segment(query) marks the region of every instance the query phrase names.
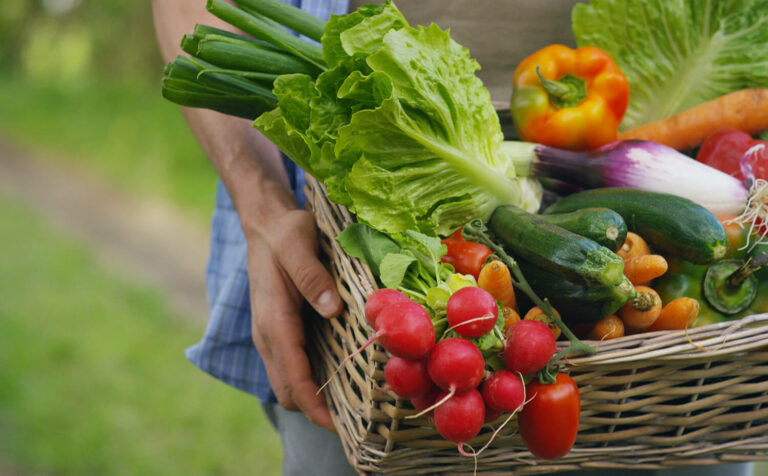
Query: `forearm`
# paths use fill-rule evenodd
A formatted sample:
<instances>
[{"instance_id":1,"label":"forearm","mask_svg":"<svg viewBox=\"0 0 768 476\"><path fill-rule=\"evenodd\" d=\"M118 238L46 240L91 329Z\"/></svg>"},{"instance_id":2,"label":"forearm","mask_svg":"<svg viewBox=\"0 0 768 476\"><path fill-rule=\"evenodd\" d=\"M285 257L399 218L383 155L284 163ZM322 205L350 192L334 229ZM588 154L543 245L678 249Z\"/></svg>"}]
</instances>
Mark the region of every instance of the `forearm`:
<instances>
[{"instance_id":1,"label":"forearm","mask_svg":"<svg viewBox=\"0 0 768 476\"><path fill-rule=\"evenodd\" d=\"M273 144L251 127L250 121L203 109L181 108L191 129L227 187L240 214L242 224L247 234L259 230L260 223L267 223L285 211L296 207L279 151ZM164 60L169 61L182 52L179 47L181 36L192 31L197 22L221 28L231 28L207 12L203 1L175 0L153 0L153 12L158 44Z\"/></svg>"}]
</instances>

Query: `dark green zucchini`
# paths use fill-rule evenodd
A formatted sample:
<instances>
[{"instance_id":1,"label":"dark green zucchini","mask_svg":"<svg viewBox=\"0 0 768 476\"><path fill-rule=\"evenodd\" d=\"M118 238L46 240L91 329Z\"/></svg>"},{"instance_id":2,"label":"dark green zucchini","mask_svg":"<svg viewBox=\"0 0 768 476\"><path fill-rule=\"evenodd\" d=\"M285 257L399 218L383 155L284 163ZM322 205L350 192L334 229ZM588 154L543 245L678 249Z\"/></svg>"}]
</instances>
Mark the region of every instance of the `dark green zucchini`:
<instances>
[{"instance_id":1,"label":"dark green zucchini","mask_svg":"<svg viewBox=\"0 0 768 476\"><path fill-rule=\"evenodd\" d=\"M541 217L549 223L590 239L614 252L621 248L626 239L627 231L626 223L620 215L614 211L607 208L588 208L572 212L541 215Z\"/></svg>"},{"instance_id":2,"label":"dark green zucchini","mask_svg":"<svg viewBox=\"0 0 768 476\"><path fill-rule=\"evenodd\" d=\"M671 256L677 256L694 263L705 264L713 262L723 257L727 252L729 245L727 233L718 219L709 211L688 199L668 194L621 188L602 188L581 192L567 196L548 207L544 213L549 214L564 213L594 207L607 207L619 213L625 221L629 230L641 235L647 242L660 251Z\"/></svg>"},{"instance_id":3,"label":"dark green zucchini","mask_svg":"<svg viewBox=\"0 0 768 476\"><path fill-rule=\"evenodd\" d=\"M517 260L524 276L536 294L542 298L548 298L552 305L563 317L568 323L595 322L614 313L628 301L636 296L636 290L625 277L619 285L590 287L583 284L572 282L551 273L523 260Z\"/></svg>"},{"instance_id":4,"label":"dark green zucchini","mask_svg":"<svg viewBox=\"0 0 768 476\"><path fill-rule=\"evenodd\" d=\"M610 250L599 245L594 241L551 224L538 215L530 214L517 207L507 205L497 207L491 215L488 226L498 242L514 257L524 259L555 274L575 282L582 282L590 286L613 286L622 282L624 265L622 259Z\"/></svg>"}]
</instances>

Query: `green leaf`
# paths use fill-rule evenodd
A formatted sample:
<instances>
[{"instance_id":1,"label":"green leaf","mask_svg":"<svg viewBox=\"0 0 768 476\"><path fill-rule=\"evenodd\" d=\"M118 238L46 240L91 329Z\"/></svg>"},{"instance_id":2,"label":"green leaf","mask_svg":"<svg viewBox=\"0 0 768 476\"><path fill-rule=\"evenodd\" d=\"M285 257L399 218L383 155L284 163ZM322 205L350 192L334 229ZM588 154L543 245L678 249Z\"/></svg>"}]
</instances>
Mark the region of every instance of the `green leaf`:
<instances>
[{"instance_id":1,"label":"green leaf","mask_svg":"<svg viewBox=\"0 0 768 476\"><path fill-rule=\"evenodd\" d=\"M768 87L768 0L715 1L689 0L592 0L589 5L577 3L572 12L573 29L579 46L596 46L608 52L628 78L630 85L630 102L621 129L628 129L669 116L735 90L754 87Z\"/></svg>"},{"instance_id":2,"label":"green leaf","mask_svg":"<svg viewBox=\"0 0 768 476\"><path fill-rule=\"evenodd\" d=\"M413 256L399 253L388 253L383 259L380 264L381 278L382 283L389 288L396 289L400 288L407 273L410 267L418 265L417 259Z\"/></svg>"},{"instance_id":3,"label":"green leaf","mask_svg":"<svg viewBox=\"0 0 768 476\"><path fill-rule=\"evenodd\" d=\"M400 246L388 236L366 225L358 223L354 223L347 226L342 232L337 235L336 240L348 255L362 259L371 269L375 276L381 276L380 265L385 256L396 253L400 251Z\"/></svg>"}]
</instances>

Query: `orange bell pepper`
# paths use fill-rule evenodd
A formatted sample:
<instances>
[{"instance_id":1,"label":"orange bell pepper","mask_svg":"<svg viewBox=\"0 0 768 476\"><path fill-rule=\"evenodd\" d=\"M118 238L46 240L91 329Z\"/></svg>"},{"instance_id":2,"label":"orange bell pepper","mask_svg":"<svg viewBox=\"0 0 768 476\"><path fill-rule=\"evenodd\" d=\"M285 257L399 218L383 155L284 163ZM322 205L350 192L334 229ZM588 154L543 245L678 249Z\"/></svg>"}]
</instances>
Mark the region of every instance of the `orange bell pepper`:
<instances>
[{"instance_id":1,"label":"orange bell pepper","mask_svg":"<svg viewBox=\"0 0 768 476\"><path fill-rule=\"evenodd\" d=\"M616 140L618 127L625 113L629 98L629 82L608 54L598 48L587 47L574 50L562 45L550 45L536 52L522 61L515 70L513 80L514 89L511 101L511 112L521 140L574 150L590 150Z\"/></svg>"}]
</instances>

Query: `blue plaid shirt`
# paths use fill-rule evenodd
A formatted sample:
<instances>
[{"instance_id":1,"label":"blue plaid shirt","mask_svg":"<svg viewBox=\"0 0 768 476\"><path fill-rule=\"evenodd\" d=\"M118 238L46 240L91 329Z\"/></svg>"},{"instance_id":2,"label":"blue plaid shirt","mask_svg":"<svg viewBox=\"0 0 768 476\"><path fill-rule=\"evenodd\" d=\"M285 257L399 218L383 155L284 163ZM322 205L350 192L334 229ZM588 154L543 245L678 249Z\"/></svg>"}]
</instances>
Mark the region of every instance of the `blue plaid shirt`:
<instances>
[{"instance_id":1,"label":"blue plaid shirt","mask_svg":"<svg viewBox=\"0 0 768 476\"><path fill-rule=\"evenodd\" d=\"M264 364L254 347L251 336L251 322L249 292L249 282L246 267L246 243L237 212L225 186L219 182L212 222L211 248L206 276L210 314L206 331L201 341L186 350L186 356L197 367L226 383L256 396L262 401L276 401L269 382ZM349 0L284 0L320 18L327 19L333 14L347 13ZM299 206L303 206L306 199L303 190L305 183L304 172L285 157L285 164Z\"/></svg>"}]
</instances>

